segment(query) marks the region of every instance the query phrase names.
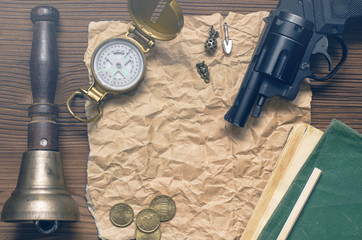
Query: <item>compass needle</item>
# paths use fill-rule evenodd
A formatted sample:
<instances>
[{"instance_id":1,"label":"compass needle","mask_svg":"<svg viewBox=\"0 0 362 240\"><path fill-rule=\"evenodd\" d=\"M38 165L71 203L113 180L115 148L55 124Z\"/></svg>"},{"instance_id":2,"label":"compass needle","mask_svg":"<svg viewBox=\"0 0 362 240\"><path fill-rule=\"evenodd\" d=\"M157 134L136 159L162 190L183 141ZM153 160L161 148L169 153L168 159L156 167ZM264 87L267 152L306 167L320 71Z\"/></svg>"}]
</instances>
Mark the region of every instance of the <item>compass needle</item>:
<instances>
[{"instance_id":1,"label":"compass needle","mask_svg":"<svg viewBox=\"0 0 362 240\"><path fill-rule=\"evenodd\" d=\"M113 80L115 76L118 71L116 67L112 74L112 78L111 76L109 83L108 84L108 86L111 86Z\"/></svg>"},{"instance_id":2,"label":"compass needle","mask_svg":"<svg viewBox=\"0 0 362 240\"><path fill-rule=\"evenodd\" d=\"M122 62L125 66L130 60L128 57L124 57L122 61Z\"/></svg>"},{"instance_id":3,"label":"compass needle","mask_svg":"<svg viewBox=\"0 0 362 240\"><path fill-rule=\"evenodd\" d=\"M132 50L131 48L124 57L125 59L128 55Z\"/></svg>"}]
</instances>

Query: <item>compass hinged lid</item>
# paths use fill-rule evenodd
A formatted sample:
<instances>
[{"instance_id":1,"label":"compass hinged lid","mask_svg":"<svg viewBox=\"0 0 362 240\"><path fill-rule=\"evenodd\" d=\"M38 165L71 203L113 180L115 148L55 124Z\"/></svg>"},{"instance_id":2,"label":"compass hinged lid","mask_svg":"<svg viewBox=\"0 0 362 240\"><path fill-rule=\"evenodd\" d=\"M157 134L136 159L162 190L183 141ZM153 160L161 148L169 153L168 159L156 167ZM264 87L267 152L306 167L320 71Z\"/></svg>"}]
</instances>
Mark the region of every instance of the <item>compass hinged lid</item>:
<instances>
[{"instance_id":1,"label":"compass hinged lid","mask_svg":"<svg viewBox=\"0 0 362 240\"><path fill-rule=\"evenodd\" d=\"M162 40L170 40L176 37L183 27L184 21L182 12L179 6L175 0L128 0L128 9L136 27L144 34L153 39Z\"/></svg>"}]
</instances>

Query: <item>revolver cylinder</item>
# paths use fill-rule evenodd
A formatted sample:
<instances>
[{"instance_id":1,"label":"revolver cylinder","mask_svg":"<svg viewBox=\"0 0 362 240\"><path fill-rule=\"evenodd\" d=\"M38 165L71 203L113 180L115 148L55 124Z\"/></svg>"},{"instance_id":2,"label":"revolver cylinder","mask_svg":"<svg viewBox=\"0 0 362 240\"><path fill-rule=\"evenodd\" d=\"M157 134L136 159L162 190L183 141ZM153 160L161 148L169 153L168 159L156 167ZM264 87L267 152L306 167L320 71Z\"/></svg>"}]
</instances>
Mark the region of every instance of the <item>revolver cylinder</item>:
<instances>
[{"instance_id":1,"label":"revolver cylinder","mask_svg":"<svg viewBox=\"0 0 362 240\"><path fill-rule=\"evenodd\" d=\"M253 110L252 116L258 118L261 112L266 99L278 95L283 97L287 97L287 92L292 86L298 71L302 66L302 62L305 52L313 34L314 24L303 18L291 13L281 11L278 15L267 19L267 24L264 30L265 34L255 52L245 76L240 90L233 105L225 116L225 120L235 125L243 127L245 124L251 111Z\"/></svg>"}]
</instances>

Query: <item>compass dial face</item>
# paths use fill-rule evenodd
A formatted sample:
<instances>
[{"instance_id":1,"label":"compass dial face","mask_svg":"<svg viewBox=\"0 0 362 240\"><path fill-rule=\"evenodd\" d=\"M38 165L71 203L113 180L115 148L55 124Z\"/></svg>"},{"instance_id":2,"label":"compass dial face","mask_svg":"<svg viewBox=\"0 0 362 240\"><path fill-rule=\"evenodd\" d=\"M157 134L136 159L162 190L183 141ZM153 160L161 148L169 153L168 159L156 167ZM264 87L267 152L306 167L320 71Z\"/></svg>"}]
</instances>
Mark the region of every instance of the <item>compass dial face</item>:
<instances>
[{"instance_id":1,"label":"compass dial face","mask_svg":"<svg viewBox=\"0 0 362 240\"><path fill-rule=\"evenodd\" d=\"M100 84L107 89L114 91L126 91L131 90L138 85L138 84L142 79L145 67L145 62L144 55L134 43L126 39L116 38L105 42L98 48L93 56L92 67L94 76L98 82Z\"/></svg>"}]
</instances>

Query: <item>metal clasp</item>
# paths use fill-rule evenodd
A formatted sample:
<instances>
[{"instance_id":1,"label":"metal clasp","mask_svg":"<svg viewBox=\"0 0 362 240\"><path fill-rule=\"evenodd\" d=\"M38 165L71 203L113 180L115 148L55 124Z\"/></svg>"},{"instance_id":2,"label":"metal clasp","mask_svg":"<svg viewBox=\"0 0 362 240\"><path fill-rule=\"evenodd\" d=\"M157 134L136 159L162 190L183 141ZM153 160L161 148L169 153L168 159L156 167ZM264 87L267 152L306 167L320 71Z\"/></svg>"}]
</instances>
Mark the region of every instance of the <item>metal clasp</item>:
<instances>
[{"instance_id":1,"label":"metal clasp","mask_svg":"<svg viewBox=\"0 0 362 240\"><path fill-rule=\"evenodd\" d=\"M80 121L85 123L89 123L94 121L101 117L103 113L103 105L105 101L108 97L110 93L106 92L99 91L93 84L86 90L79 88L77 92L76 90L70 97L67 101L67 108L70 114L75 118ZM81 98L90 100L96 104L98 108L98 114L93 117L88 119L86 118L82 118L76 115L71 108L71 103L74 98L79 97Z\"/></svg>"},{"instance_id":2,"label":"metal clasp","mask_svg":"<svg viewBox=\"0 0 362 240\"><path fill-rule=\"evenodd\" d=\"M153 47L155 43L153 39L149 38L142 33L138 28L133 25L129 28L129 29L127 33L126 34L126 38L129 39L139 46L141 50L145 53L146 53ZM145 43L147 47L146 47L133 38L129 37L129 34L132 33L137 37L141 39Z\"/></svg>"}]
</instances>

